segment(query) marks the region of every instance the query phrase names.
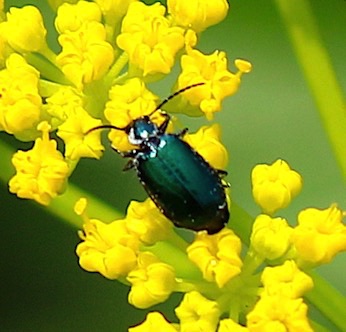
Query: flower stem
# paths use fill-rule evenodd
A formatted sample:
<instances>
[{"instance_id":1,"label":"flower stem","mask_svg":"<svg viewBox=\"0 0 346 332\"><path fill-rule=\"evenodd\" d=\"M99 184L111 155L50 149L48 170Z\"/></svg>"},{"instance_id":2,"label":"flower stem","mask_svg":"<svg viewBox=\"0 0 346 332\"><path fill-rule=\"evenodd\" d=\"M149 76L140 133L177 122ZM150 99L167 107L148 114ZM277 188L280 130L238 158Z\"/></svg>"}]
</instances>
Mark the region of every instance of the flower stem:
<instances>
[{"instance_id":1,"label":"flower stem","mask_svg":"<svg viewBox=\"0 0 346 332\"><path fill-rule=\"evenodd\" d=\"M345 317L346 299L339 292L320 276L316 273L310 271L310 274L313 279L314 283L314 287L311 291L306 294L307 299L321 312L336 326L342 331L346 331L346 315Z\"/></svg>"},{"instance_id":2,"label":"flower stem","mask_svg":"<svg viewBox=\"0 0 346 332\"><path fill-rule=\"evenodd\" d=\"M345 102L340 85L337 80L330 58L326 49L323 44L310 4L307 0L275 0L276 4L291 41L295 53L304 75L309 88L317 106L321 119L345 181L346 181L346 156L345 152L346 132L346 126L345 115L346 111Z\"/></svg>"}]
</instances>

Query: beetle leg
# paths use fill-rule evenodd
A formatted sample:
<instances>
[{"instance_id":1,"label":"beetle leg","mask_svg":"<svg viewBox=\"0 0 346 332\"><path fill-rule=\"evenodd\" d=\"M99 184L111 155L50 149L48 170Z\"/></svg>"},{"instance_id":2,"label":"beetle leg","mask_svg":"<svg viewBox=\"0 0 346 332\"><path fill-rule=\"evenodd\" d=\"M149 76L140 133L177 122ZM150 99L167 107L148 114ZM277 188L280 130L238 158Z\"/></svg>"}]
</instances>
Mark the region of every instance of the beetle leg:
<instances>
[{"instance_id":1,"label":"beetle leg","mask_svg":"<svg viewBox=\"0 0 346 332\"><path fill-rule=\"evenodd\" d=\"M183 130L176 134L177 137L182 138L183 138L184 135L188 132L188 128L184 128Z\"/></svg>"},{"instance_id":2,"label":"beetle leg","mask_svg":"<svg viewBox=\"0 0 346 332\"><path fill-rule=\"evenodd\" d=\"M137 156L138 152L138 150L134 149L135 150L122 151L117 149L113 147L112 148L112 149L123 157L126 158L135 158Z\"/></svg>"},{"instance_id":3,"label":"beetle leg","mask_svg":"<svg viewBox=\"0 0 346 332\"><path fill-rule=\"evenodd\" d=\"M123 171L127 171L131 169L136 167L138 163L137 160L138 159L133 158L135 159L130 159L126 164L123 169Z\"/></svg>"},{"instance_id":4,"label":"beetle leg","mask_svg":"<svg viewBox=\"0 0 346 332\"><path fill-rule=\"evenodd\" d=\"M230 183L227 182L222 179L226 176L227 176L228 172L224 170L218 169L216 169L216 171L222 181L222 185L224 188L228 188L230 187Z\"/></svg>"},{"instance_id":5,"label":"beetle leg","mask_svg":"<svg viewBox=\"0 0 346 332\"><path fill-rule=\"evenodd\" d=\"M165 133L168 126L170 119L170 115L165 112L161 111L161 115L165 118L164 122L158 127L160 133Z\"/></svg>"},{"instance_id":6,"label":"beetle leg","mask_svg":"<svg viewBox=\"0 0 346 332\"><path fill-rule=\"evenodd\" d=\"M222 178L226 176L227 176L228 172L224 170L218 169L216 169L217 172L220 177Z\"/></svg>"}]
</instances>

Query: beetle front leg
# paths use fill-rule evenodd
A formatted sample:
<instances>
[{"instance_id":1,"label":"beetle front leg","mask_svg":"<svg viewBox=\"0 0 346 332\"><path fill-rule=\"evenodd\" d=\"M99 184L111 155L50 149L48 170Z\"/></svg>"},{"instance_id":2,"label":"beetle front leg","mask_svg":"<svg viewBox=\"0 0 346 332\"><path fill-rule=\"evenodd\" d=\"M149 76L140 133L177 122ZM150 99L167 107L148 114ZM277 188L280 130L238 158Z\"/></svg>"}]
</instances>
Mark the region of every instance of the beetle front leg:
<instances>
[{"instance_id":1,"label":"beetle front leg","mask_svg":"<svg viewBox=\"0 0 346 332\"><path fill-rule=\"evenodd\" d=\"M112 149L125 158L131 158L124 167L122 171L126 171L133 168L137 166L137 161L136 157L138 153L138 150L135 150L121 151L113 147L112 148Z\"/></svg>"},{"instance_id":2,"label":"beetle front leg","mask_svg":"<svg viewBox=\"0 0 346 332\"><path fill-rule=\"evenodd\" d=\"M160 133L162 133L162 134L166 132L169 122L171 118L170 115L165 112L161 111L160 113L165 119L163 123L158 127Z\"/></svg>"}]
</instances>

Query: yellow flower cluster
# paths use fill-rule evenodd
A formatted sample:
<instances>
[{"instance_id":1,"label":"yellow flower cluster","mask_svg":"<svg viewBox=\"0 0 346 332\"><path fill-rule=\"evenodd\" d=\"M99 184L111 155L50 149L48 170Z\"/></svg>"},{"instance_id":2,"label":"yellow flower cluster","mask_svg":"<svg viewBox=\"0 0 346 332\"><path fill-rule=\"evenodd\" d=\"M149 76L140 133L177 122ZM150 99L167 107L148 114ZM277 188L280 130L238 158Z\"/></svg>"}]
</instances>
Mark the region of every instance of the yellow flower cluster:
<instances>
[{"instance_id":1,"label":"yellow flower cluster","mask_svg":"<svg viewBox=\"0 0 346 332\"><path fill-rule=\"evenodd\" d=\"M346 250L346 228L342 221L344 213L334 205L325 210L309 209L303 210L298 217L298 226L290 227L284 218L261 214L254 221L249 249L243 258L241 241L232 230L226 228L213 235L209 235L204 231L196 233L194 240L190 244L181 239L173 230L171 225L154 207L152 202L148 200L143 203L131 202L126 218L101 227L102 222L84 217L85 223L84 232L80 234L83 242L78 245L77 250L81 265L85 270L98 272L109 278L115 278L131 285L128 298L129 302L137 308L147 308L164 301L174 292L186 293L175 311L180 324L168 322L160 312L151 312L143 323L129 329L130 332L159 330L164 331L216 331L220 332L233 331L313 331L308 318L308 307L303 298L306 293L313 288L313 279L304 271L312 266L329 262L338 252ZM297 172L291 170L288 164L280 160L271 165L257 165L253 172L253 187L261 181L268 182L263 190L252 191L263 196L268 191L272 200L272 208L266 199L264 207L273 211L279 209L278 202L282 196L293 197L292 190L296 193L300 190L301 178ZM117 252L126 243L127 252L114 256L113 251ZM267 260L273 266L265 267L261 272L260 267ZM102 230L103 227L115 228L111 234ZM287 206L287 200L281 200L283 208ZM98 231L91 225L98 225ZM89 231L90 226L96 231ZM283 165L282 169L277 165Z\"/></svg>"},{"instance_id":2,"label":"yellow flower cluster","mask_svg":"<svg viewBox=\"0 0 346 332\"><path fill-rule=\"evenodd\" d=\"M223 99L237 92L243 74L251 71L251 63L239 59L235 61L236 73L229 72L225 51L217 51L207 55L196 48L200 32L224 19L229 7L226 0L167 0L167 8L158 2L150 6L135 0L111 0L77 1L48 0L56 12L55 26L60 49L55 54L47 45L43 17L35 6L12 8L4 15L1 0L0 47L0 129L21 140L34 142L31 150L15 152L12 160L16 173L9 182L9 190L21 198L32 199L45 206L65 189L68 178L81 158L101 158L104 149L100 140L100 132L89 130L104 124L124 128L140 117L150 115L152 121L159 125L165 119L160 112L154 112L159 99L147 86L165 77L180 63L181 70L171 90L176 91L194 84L201 84L178 95L166 104L168 111L212 119L215 112L221 110ZM79 234L81 240L76 249L80 266L87 271L100 273L106 278L119 281L130 286L128 302L138 308L148 308L167 300L173 292L183 293L182 301L174 310L180 323L170 323L160 312L150 312L143 323L130 328L130 332L150 331L219 332L312 331L303 297L313 286L313 281L306 272L309 268L329 262L340 252L346 250L346 228L343 222L345 213L334 204L324 210L309 208L299 212L297 226L291 227L285 219L275 214L287 206L302 188L302 177L281 159L270 165L257 165L252 171L252 193L262 212L254 220L249 249L243 248L239 236L228 227L211 236L204 231L196 233L191 244L174 232L172 224L157 208L151 200L130 203L125 217L107 224L98 219L88 218L86 199L82 198L75 204L75 211L85 222ZM220 142L220 125L202 126L196 133L184 135L183 139L216 169L224 169L228 161L228 152ZM113 130L108 134L115 151L128 151L137 148L129 143L127 133L122 130ZM59 138L64 148L62 153L58 148ZM173 132L173 122L166 131ZM267 261L271 267L263 267Z\"/></svg>"},{"instance_id":3,"label":"yellow flower cluster","mask_svg":"<svg viewBox=\"0 0 346 332\"><path fill-rule=\"evenodd\" d=\"M51 0L50 5L56 10L55 27L60 48L56 54L48 45L46 39L47 33L42 15L36 6L30 5L19 8L13 7L3 14L0 24L0 129L23 141L33 141L42 135L37 126L45 120L50 126L50 132L56 131L64 144L64 153L57 158L57 165L62 157L69 170L60 170L65 177L60 181L65 183L81 158L100 158L104 149L100 141L100 132L87 133L89 129L106 123L123 128L137 118L152 113L158 102L158 97L149 90L147 85L163 78L180 62L181 72L173 87L174 91L196 83L204 84L182 94L167 104L168 108L194 115L205 115L210 120L213 113L220 110L222 100L237 91L242 73L250 71L251 65L243 60L236 60L237 73L231 73L227 67L226 53L217 51L207 56L197 49L198 33L221 21L227 15L228 5L225 0L214 1L213 6L205 1L169 1L166 7L159 3L147 5L140 1L132 0L59 1ZM63 186L56 186L55 181L41 175L48 171L40 169L44 163L38 163L26 171L31 178L31 182L15 181L16 185L11 186L11 191L19 196L35 200L47 206L51 199L63 191ZM218 168L223 168L228 159L225 150L218 142L214 144L220 152L212 152L214 138L210 138L210 142L201 147L208 160ZM115 149L119 151L133 149L124 131L112 131L109 136ZM18 173L27 166L21 158L14 158L13 162ZM163 120L158 111L150 120L159 122ZM38 187L46 187L50 195L44 194ZM199 140L192 137L186 136L186 140ZM31 164L40 159L32 157ZM173 131L171 123L168 130ZM206 127L199 135L207 131Z\"/></svg>"},{"instance_id":4,"label":"yellow flower cluster","mask_svg":"<svg viewBox=\"0 0 346 332\"><path fill-rule=\"evenodd\" d=\"M300 191L302 186L302 177L295 171L290 169L289 165L284 160L278 160L271 165L257 165L253 170L252 174L253 194L255 200L265 214L258 215L254 222L251 238L252 249L266 259L271 260L277 260L294 259L300 267L304 268L329 263L338 253L346 250L346 227L343 223L344 212L333 203L328 209L321 210L314 208L308 208L301 211L298 215L298 223L297 227L291 227L285 219L279 217L273 218L272 214L278 210L286 207Z\"/></svg>"}]
</instances>

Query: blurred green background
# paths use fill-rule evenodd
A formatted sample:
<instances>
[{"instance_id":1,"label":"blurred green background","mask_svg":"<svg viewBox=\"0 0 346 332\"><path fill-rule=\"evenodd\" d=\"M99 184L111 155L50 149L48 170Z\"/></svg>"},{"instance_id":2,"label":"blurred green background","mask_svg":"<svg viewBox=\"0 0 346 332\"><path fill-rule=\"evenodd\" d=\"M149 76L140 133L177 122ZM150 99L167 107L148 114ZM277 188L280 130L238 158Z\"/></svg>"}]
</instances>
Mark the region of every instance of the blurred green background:
<instances>
[{"instance_id":1,"label":"blurred green background","mask_svg":"<svg viewBox=\"0 0 346 332\"><path fill-rule=\"evenodd\" d=\"M309 206L325 208L335 201L346 211L346 189L323 129L312 99L294 55L283 25L272 1L235 0L230 2L230 12L225 21L203 33L198 48L205 53L211 53L216 49L226 51L232 71L234 58L245 58L253 63L253 73L244 76L240 90L237 94L224 102L223 112L216 115L215 122L222 123L223 141L230 152L230 162L228 169L233 199L253 216L259 212L251 197L250 172L256 163L270 163L279 158L285 159L291 166L302 174L304 181L303 191L288 208L280 213L294 224L298 210ZM135 325L144 319L146 311L136 309L127 304L127 288L114 281L107 280L96 274L87 273L79 268L74 250L79 241L76 230L52 216L39 206L29 201L21 200L8 193L7 186L1 183L0 189L1 225L0 259L1 269L0 298L0 330L8 331L126 331L128 326ZM121 173L125 161L109 149L100 161L84 160L79 164L70 181L91 192L124 213L130 199L142 199L146 196L133 172ZM311 2L324 42L344 91L346 86L346 0L319 0ZM346 296L346 255L340 255L329 265L319 268L320 273L325 277ZM174 320L173 308L181 297L175 294L167 304L151 308L164 310ZM203 124L207 124L206 119L189 119L181 117L183 123L193 131ZM163 98L170 93L170 84L155 84L153 89ZM45 1L15 1L5 1L6 9L10 5L21 6L29 3L41 6ZM25 144L19 143L4 133L0 133L0 139L8 142L16 148L27 148ZM52 26L53 13L45 9L48 27Z\"/></svg>"}]
</instances>

